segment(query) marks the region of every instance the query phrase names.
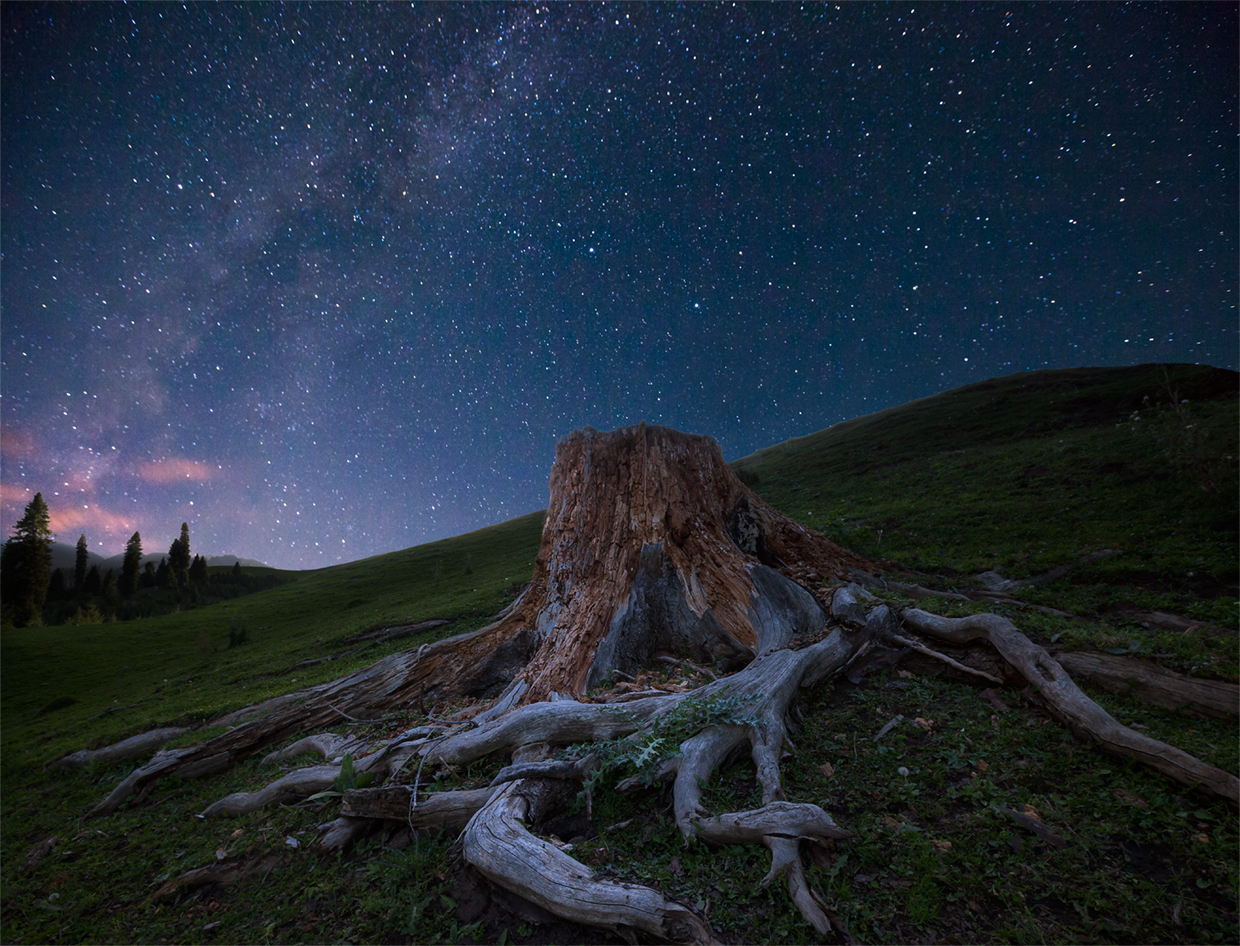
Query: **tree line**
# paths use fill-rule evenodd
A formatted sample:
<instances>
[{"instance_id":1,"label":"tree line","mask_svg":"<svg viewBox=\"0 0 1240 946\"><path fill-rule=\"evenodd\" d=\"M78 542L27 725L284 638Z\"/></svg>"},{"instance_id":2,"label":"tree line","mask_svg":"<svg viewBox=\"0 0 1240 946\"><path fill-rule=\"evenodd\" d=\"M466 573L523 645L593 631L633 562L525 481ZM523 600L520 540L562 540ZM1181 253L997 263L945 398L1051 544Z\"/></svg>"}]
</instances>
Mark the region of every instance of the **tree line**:
<instances>
[{"instance_id":1,"label":"tree line","mask_svg":"<svg viewBox=\"0 0 1240 946\"><path fill-rule=\"evenodd\" d=\"M227 573L219 569L210 573L204 556L191 555L189 524L182 522L180 534L158 563L143 560L141 533L135 532L127 542L119 576L110 567L102 574L98 564L90 564L86 535L82 534L77 541L75 563L71 580L61 568L52 568L50 513L41 493L36 493L0 551L0 621L15 628L51 624L93 624L146 617L184 607L193 607L252 593L291 580L274 574L255 575L242 570L239 560Z\"/></svg>"}]
</instances>

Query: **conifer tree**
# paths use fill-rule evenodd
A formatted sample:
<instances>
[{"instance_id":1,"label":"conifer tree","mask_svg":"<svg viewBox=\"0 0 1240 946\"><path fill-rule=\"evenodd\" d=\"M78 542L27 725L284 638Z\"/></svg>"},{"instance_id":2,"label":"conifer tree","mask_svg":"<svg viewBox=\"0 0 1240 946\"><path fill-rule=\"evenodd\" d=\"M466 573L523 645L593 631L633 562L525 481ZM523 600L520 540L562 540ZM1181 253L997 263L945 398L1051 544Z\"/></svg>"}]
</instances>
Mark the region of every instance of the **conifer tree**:
<instances>
[{"instance_id":1,"label":"conifer tree","mask_svg":"<svg viewBox=\"0 0 1240 946\"><path fill-rule=\"evenodd\" d=\"M83 586L83 592L87 595L95 595L100 593L102 585L102 578L98 564L92 564L88 571Z\"/></svg>"},{"instance_id":2,"label":"conifer tree","mask_svg":"<svg viewBox=\"0 0 1240 946\"><path fill-rule=\"evenodd\" d=\"M86 536L81 534L77 543L74 577L74 590L79 593L83 590L89 566Z\"/></svg>"},{"instance_id":3,"label":"conifer tree","mask_svg":"<svg viewBox=\"0 0 1240 946\"><path fill-rule=\"evenodd\" d=\"M180 537L171 544L168 557L169 565L176 579L177 585L185 585L188 580L188 571L191 563L190 554L190 544L188 524L182 523Z\"/></svg>"},{"instance_id":4,"label":"conifer tree","mask_svg":"<svg viewBox=\"0 0 1240 946\"><path fill-rule=\"evenodd\" d=\"M52 573L47 593L47 599L53 601L62 600L68 596L65 578L62 569L56 568Z\"/></svg>"},{"instance_id":5,"label":"conifer tree","mask_svg":"<svg viewBox=\"0 0 1240 946\"><path fill-rule=\"evenodd\" d=\"M51 543L54 537L50 530L50 514L41 493L37 493L25 509L23 516L15 526L13 537L5 544L2 569L4 576L3 589L6 611L10 606L14 626L39 626L42 622L42 612L48 589L51 571Z\"/></svg>"},{"instance_id":6,"label":"conifer tree","mask_svg":"<svg viewBox=\"0 0 1240 946\"><path fill-rule=\"evenodd\" d=\"M123 597L131 597L137 592L140 564L142 553L140 533L135 532L128 541L124 556L118 589Z\"/></svg>"},{"instance_id":7,"label":"conifer tree","mask_svg":"<svg viewBox=\"0 0 1240 946\"><path fill-rule=\"evenodd\" d=\"M208 576L207 565L205 558L199 555L195 555L189 571L189 579L195 583L201 583L206 581Z\"/></svg>"},{"instance_id":8,"label":"conifer tree","mask_svg":"<svg viewBox=\"0 0 1240 946\"><path fill-rule=\"evenodd\" d=\"M106 605L114 605L119 603L119 595L117 589L117 583L114 569L109 568L103 577L101 589L101 594L104 599Z\"/></svg>"}]
</instances>

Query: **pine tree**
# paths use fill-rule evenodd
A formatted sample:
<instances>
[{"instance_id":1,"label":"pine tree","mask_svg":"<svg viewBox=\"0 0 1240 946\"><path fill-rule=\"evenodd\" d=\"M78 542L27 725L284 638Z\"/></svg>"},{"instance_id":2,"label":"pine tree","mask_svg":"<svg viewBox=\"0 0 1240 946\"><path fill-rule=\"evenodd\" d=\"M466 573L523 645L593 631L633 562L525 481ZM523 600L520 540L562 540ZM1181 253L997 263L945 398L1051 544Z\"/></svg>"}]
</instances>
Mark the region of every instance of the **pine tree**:
<instances>
[{"instance_id":1,"label":"pine tree","mask_svg":"<svg viewBox=\"0 0 1240 946\"><path fill-rule=\"evenodd\" d=\"M89 596L99 594L102 587L102 578L98 564L93 564L88 571L83 586L83 593Z\"/></svg>"},{"instance_id":2,"label":"pine tree","mask_svg":"<svg viewBox=\"0 0 1240 946\"><path fill-rule=\"evenodd\" d=\"M52 573L47 593L47 600L55 601L64 599L68 597L68 593L64 574L62 569L56 568Z\"/></svg>"},{"instance_id":3,"label":"pine tree","mask_svg":"<svg viewBox=\"0 0 1240 946\"><path fill-rule=\"evenodd\" d=\"M190 544L188 524L182 523L180 537L172 543L168 554L169 566L175 574L177 585L185 585L188 581L188 571L191 563L190 554Z\"/></svg>"},{"instance_id":4,"label":"pine tree","mask_svg":"<svg viewBox=\"0 0 1240 946\"><path fill-rule=\"evenodd\" d=\"M2 570L4 575L3 590L6 610L11 607L14 626L39 626L42 622L42 613L49 585L51 570L51 543L54 537L50 529L50 514L41 493L37 493L25 509L23 516L15 526L13 537L5 544Z\"/></svg>"},{"instance_id":5,"label":"pine tree","mask_svg":"<svg viewBox=\"0 0 1240 946\"><path fill-rule=\"evenodd\" d=\"M199 555L195 555L189 571L189 577L192 582L197 583L201 583L206 581L208 576L207 564L205 558Z\"/></svg>"},{"instance_id":6,"label":"pine tree","mask_svg":"<svg viewBox=\"0 0 1240 946\"><path fill-rule=\"evenodd\" d=\"M138 586L139 571L142 554L140 533L135 532L128 542L126 547L118 589L121 595L125 597L131 597L136 593Z\"/></svg>"},{"instance_id":7,"label":"pine tree","mask_svg":"<svg viewBox=\"0 0 1240 946\"><path fill-rule=\"evenodd\" d=\"M83 591L89 564L86 536L82 534L77 542L74 578L74 590L79 593Z\"/></svg>"},{"instance_id":8,"label":"pine tree","mask_svg":"<svg viewBox=\"0 0 1240 946\"><path fill-rule=\"evenodd\" d=\"M101 589L101 594L104 599L106 605L113 606L119 603L119 595L117 589L116 575L114 569L109 568L103 578Z\"/></svg>"},{"instance_id":9,"label":"pine tree","mask_svg":"<svg viewBox=\"0 0 1240 946\"><path fill-rule=\"evenodd\" d=\"M12 623L14 619L14 602L20 589L19 570L16 566L20 553L15 540L11 539L0 546L0 608L3 612L3 621L6 625Z\"/></svg>"}]
</instances>

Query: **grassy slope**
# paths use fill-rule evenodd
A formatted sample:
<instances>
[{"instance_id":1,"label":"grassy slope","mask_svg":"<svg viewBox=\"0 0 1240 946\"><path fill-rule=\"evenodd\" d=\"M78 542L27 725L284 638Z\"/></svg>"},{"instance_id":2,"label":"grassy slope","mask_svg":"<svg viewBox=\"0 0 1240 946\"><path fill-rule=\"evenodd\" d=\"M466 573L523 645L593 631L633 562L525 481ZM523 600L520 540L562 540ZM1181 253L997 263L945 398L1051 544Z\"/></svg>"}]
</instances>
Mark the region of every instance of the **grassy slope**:
<instances>
[{"instance_id":1,"label":"grassy slope","mask_svg":"<svg viewBox=\"0 0 1240 946\"><path fill-rule=\"evenodd\" d=\"M94 626L5 629L3 637L3 757L6 775L11 765L32 765L87 743L106 743L160 723L191 724L274 695L332 678L410 644L408 640L383 645L373 644L346 657L290 674L274 675L299 662L350 649L344 640L358 631L443 617L452 621L418 642L478 627L512 597L511 587L528 579L538 547L543 513L535 513L469 534L336 567L294 574L297 582L213 606L141 621ZM229 649L229 624L239 616L250 629L250 644ZM140 702L138 706L95 720L89 719L105 709ZM32 741L30 727L36 727L39 741Z\"/></svg>"},{"instance_id":2,"label":"grassy slope","mask_svg":"<svg viewBox=\"0 0 1240 946\"><path fill-rule=\"evenodd\" d=\"M97 823L77 819L128 770L120 764L48 779L39 766L73 747L108 742L158 723L189 722L335 676L423 638L376 646L296 673L264 676L344 648L343 639L362 629L438 617L453 619L435 637L480 626L528 576L538 544L541 513L457 538L299 576L295 583L221 605L125 625L3 632L3 941L443 941L467 937L542 942L558 933L499 911L468 914L442 839L395 852L368 841L347 861L324 860L282 844L286 836L306 842L331 811L277 810L206 825L191 816L228 791L253 789L271 778L251 759L220 779L159 785L147 799ZM1150 407L1129 424L1144 395L1168 400L1152 366L1129 369L1032 373L959 389L770 448L733 464L775 505L849 545L935 575L922 583L963 584L986 567L1021 578L1098 548L1116 546L1125 552L1025 597L1086 614L1084 623L1011 612L1013 619L1041 639L1153 653L1183 669L1235 678L1235 637L1182 637L1128 622L1111 613L1121 605L1173 611L1236 627L1236 376L1182 365L1168 379L1212 440L1194 447L1179 418ZM859 836L830 867L813 869L814 881L860 940L1236 941L1236 815L1080 744L1009 692L1009 712L915 667L816 690L787 772L788 797L828 803ZM605 871L657 884L704 910L726 940L800 941L808 933L779 889L755 890L765 870L762 849L686 850L670 827L657 791L626 798L611 792L596 800L595 827L576 853ZM211 861L218 847L231 854L282 848L287 857L266 880L153 901L158 881ZM1118 715L1236 772L1235 723L1190 722L1096 693ZM722 810L756 805L750 764L739 762L712 783L710 801ZM995 808L1033 805L1070 843L1062 851L1016 829ZM52 833L65 840L28 876L16 870L31 845ZM869 737L896 714L927 720L931 730L905 722L879 745ZM253 642L228 650L228 623L242 613ZM375 727L376 734L409 724L411 715Z\"/></svg>"}]
</instances>

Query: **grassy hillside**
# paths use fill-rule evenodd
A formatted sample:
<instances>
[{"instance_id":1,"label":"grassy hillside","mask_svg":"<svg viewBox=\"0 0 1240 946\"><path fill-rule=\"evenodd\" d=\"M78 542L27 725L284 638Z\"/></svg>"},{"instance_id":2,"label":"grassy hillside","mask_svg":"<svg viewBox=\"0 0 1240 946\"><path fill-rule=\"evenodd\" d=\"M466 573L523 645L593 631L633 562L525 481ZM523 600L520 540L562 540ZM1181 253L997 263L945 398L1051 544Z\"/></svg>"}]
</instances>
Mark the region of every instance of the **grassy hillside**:
<instances>
[{"instance_id":1,"label":"grassy hillside","mask_svg":"<svg viewBox=\"0 0 1240 946\"><path fill-rule=\"evenodd\" d=\"M779 444L732 463L769 503L853 549L953 579L996 568L1008 578L1025 578L1063 563L1076 554L1115 547L1125 552L1094 568L1089 577L1134 592L1151 591L1208 619L1236 618L1227 601L1237 595L1237 374L1203 366L1142 367L1031 372L963 387Z\"/></svg>"},{"instance_id":2,"label":"grassy hillside","mask_svg":"<svg viewBox=\"0 0 1240 946\"><path fill-rule=\"evenodd\" d=\"M71 773L43 772L44 763L82 745L103 745L159 724L203 722L225 711L341 675L392 651L483 625L530 575L543 519L541 512L459 537L338 567L297 574L291 584L220 605L125 624L3 631L0 772L3 782L0 936L6 942L482 942L616 941L489 900L452 858L448 838L424 838L399 851L368 839L347 858L320 858L307 845L335 808L274 808L226 822L202 822L193 816L227 792L258 788L274 776L253 758L216 779L159 782L150 795L97 822L79 817L133 767L122 762ZM970 586L983 569L1022 579L1104 547L1123 551L1019 597L1081 615L1075 620L1007 606L1003 612L1041 642L1146 654L1185 672L1236 679L1238 402L1235 374L1191 366L1035 372L950 391L760 451L733 464L767 501L853 548L917 571L922 585ZM808 695L806 722L786 770L788 797L825 804L857 835L810 877L859 941L1235 942L1238 844L1236 813L1078 742L1014 691L988 695L907 660L857 681L839 680ZM779 886L757 889L767 866L763 848L687 849L669 824L666 797L654 791L596 797L592 823L580 812L561 829L580 859L614 875L656 885L706 913L723 941L805 942L811 935ZM1189 720L1090 690L1115 715L1233 772L1239 765L1234 721ZM265 876L157 897L161 883L224 854L284 852ZM751 763L741 762L712 782L707 802L736 811L755 804ZM432 619L451 622L428 635L362 647L347 640L358 632ZM1061 848L1021 829L1002 812L1032 807L1067 843ZM1212 626L1187 634L1151 626L1133 613L1169 611ZM413 708L368 726L377 737L419 720ZM28 851L50 836L60 839L36 866L21 870ZM456 783L488 777L487 763L456 773ZM898 714L905 720L878 743L873 735ZM930 606L949 614L978 608L940 601ZM243 626L250 642L229 648L229 632ZM297 670L293 665L334 654L342 656Z\"/></svg>"},{"instance_id":3,"label":"grassy hillside","mask_svg":"<svg viewBox=\"0 0 1240 946\"><path fill-rule=\"evenodd\" d=\"M443 617L451 622L435 631L434 639L478 626L513 597L514 586L528 579L537 550L543 513L536 513L465 535L340 566L283 575L297 579L290 584L214 606L138 621L80 627L5 629L2 641L4 729L3 764L31 765L89 742L109 742L157 724L191 724L281 693L335 677L410 643L371 644L343 657L290 675L282 672L300 662L351 649L344 639L363 631ZM250 642L230 648L229 629L244 624ZM89 718L109 708L139 704L95 721ZM40 739L32 744L26 726L37 725Z\"/></svg>"}]
</instances>

